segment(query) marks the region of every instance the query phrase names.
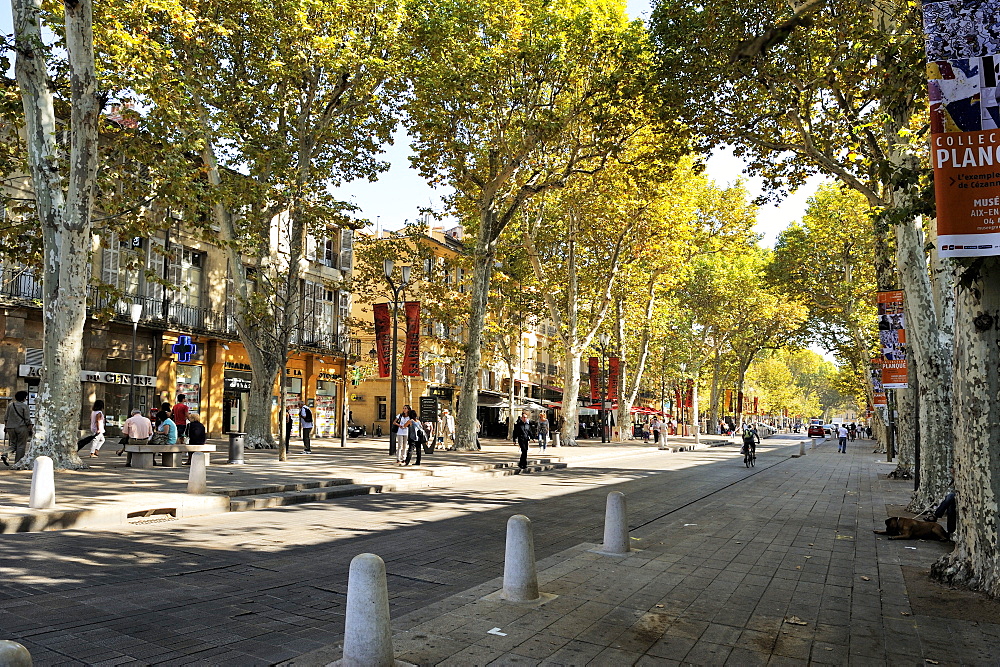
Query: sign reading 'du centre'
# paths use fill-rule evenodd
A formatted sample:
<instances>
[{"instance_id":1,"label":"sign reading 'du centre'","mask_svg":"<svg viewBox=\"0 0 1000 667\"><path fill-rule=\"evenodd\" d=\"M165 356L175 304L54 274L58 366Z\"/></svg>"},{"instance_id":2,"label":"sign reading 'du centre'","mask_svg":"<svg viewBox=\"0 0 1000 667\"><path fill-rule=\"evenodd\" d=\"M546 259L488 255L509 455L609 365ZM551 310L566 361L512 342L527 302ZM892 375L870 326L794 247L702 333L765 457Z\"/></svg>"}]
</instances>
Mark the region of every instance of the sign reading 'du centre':
<instances>
[{"instance_id":1,"label":"sign reading 'du centre'","mask_svg":"<svg viewBox=\"0 0 1000 667\"><path fill-rule=\"evenodd\" d=\"M83 370L80 373L80 381L122 385L130 385L132 376L127 373L119 373ZM19 368L18 376L23 377L41 377L41 367L22 364ZM135 387L156 386L156 376L135 375Z\"/></svg>"}]
</instances>

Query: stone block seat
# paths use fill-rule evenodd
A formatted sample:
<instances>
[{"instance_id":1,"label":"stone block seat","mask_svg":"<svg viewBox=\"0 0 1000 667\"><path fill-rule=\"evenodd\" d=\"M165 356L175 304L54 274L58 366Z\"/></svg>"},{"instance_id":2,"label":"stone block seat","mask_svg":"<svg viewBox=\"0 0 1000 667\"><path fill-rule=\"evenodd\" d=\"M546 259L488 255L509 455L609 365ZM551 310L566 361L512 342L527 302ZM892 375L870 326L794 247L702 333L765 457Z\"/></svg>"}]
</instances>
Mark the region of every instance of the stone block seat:
<instances>
[{"instance_id":1,"label":"stone block seat","mask_svg":"<svg viewBox=\"0 0 1000 667\"><path fill-rule=\"evenodd\" d=\"M126 452L130 454L131 466L135 468L149 469L154 467L154 457L158 454L162 454L162 466L167 467L178 467L180 463L179 453L206 453L206 466L209 459L208 453L216 451L216 446L210 444L200 445L178 444L155 445L145 444L129 444L124 447Z\"/></svg>"}]
</instances>

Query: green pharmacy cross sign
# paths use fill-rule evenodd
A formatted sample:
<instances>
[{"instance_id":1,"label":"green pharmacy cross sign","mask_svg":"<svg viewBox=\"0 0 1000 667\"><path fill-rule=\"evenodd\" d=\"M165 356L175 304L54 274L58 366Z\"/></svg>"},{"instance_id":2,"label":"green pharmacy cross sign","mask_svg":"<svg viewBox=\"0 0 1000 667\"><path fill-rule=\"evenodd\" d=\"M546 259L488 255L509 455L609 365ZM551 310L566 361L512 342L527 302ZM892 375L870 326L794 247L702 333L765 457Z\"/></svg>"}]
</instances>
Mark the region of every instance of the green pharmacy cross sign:
<instances>
[{"instance_id":1,"label":"green pharmacy cross sign","mask_svg":"<svg viewBox=\"0 0 1000 667\"><path fill-rule=\"evenodd\" d=\"M192 340L190 336L184 335L178 336L178 342L171 346L171 350L176 356L176 362L187 362L191 361L192 357L197 351L197 346Z\"/></svg>"}]
</instances>

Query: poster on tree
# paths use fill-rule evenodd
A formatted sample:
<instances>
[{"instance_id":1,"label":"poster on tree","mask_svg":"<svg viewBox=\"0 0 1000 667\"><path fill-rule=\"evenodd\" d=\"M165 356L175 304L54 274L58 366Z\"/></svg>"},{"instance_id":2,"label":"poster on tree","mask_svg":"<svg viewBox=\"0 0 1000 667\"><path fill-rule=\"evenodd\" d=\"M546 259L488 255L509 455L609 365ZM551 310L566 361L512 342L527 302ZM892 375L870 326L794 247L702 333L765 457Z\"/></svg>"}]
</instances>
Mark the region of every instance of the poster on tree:
<instances>
[{"instance_id":1,"label":"poster on tree","mask_svg":"<svg viewBox=\"0 0 1000 667\"><path fill-rule=\"evenodd\" d=\"M1000 251L1000 88L997 84L1000 62L1000 4L986 1L952 0L924 0L923 5L930 110L931 158L934 175L940 255L948 257L999 255Z\"/></svg>"},{"instance_id":2,"label":"poster on tree","mask_svg":"<svg viewBox=\"0 0 1000 667\"><path fill-rule=\"evenodd\" d=\"M905 321L902 290L878 291L877 301L879 338L881 350L881 382L884 388L907 388L908 382L907 355Z\"/></svg>"}]
</instances>

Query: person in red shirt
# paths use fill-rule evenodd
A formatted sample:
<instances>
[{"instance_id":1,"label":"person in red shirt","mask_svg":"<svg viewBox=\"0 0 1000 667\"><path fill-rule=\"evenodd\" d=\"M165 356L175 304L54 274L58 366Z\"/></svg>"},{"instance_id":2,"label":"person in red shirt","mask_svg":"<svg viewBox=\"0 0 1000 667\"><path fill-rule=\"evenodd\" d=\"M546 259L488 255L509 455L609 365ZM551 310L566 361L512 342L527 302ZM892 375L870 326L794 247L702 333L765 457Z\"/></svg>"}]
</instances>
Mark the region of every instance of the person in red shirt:
<instances>
[{"instance_id":1,"label":"person in red shirt","mask_svg":"<svg viewBox=\"0 0 1000 667\"><path fill-rule=\"evenodd\" d=\"M178 442L181 442L185 436L188 421L189 409L185 402L185 395L179 393L177 397L177 402L173 407L171 413L172 418L177 428Z\"/></svg>"}]
</instances>

